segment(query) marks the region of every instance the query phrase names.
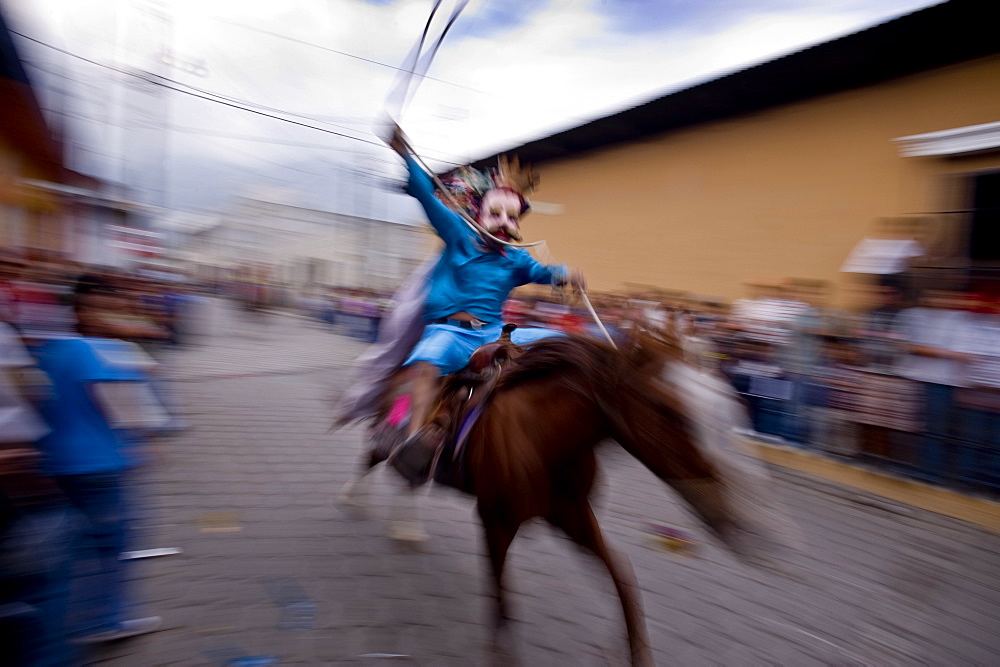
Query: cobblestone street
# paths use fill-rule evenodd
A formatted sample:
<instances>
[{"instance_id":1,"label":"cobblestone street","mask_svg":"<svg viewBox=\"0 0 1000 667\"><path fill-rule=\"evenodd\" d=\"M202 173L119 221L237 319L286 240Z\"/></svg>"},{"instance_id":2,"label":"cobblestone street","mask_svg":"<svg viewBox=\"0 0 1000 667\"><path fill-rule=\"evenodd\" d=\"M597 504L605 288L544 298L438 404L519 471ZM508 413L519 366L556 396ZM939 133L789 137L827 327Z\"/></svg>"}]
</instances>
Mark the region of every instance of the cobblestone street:
<instances>
[{"instance_id":1,"label":"cobblestone street","mask_svg":"<svg viewBox=\"0 0 1000 667\"><path fill-rule=\"evenodd\" d=\"M384 469L374 473L369 518L357 518L337 507L333 498L355 469L365 446L361 429L330 432L333 399L349 381L353 362L366 345L296 317L274 313L252 321L218 303L212 334L175 353L168 369L191 429L159 443L160 455L141 485L148 510L136 549L180 547L182 554L136 561L139 588L152 613L164 617L164 630L92 652L92 665L163 665L292 664L412 662L427 665L488 665L489 581L472 500L449 490L433 487L422 496L421 512L431 539L417 552L403 550L385 536L387 512L397 479ZM602 449L602 476L594 505L610 542L628 555L637 573L658 665L1000 664L1000 536L971 525L775 468L776 489L801 525L811 555L806 578L791 580L748 569L713 544L667 488L617 446ZM526 665L620 665L626 656L623 621L611 582L598 565L543 523L527 525L512 547L508 570L516 647ZM704 541L690 558L657 548L643 530L646 521L678 526Z\"/></svg>"}]
</instances>

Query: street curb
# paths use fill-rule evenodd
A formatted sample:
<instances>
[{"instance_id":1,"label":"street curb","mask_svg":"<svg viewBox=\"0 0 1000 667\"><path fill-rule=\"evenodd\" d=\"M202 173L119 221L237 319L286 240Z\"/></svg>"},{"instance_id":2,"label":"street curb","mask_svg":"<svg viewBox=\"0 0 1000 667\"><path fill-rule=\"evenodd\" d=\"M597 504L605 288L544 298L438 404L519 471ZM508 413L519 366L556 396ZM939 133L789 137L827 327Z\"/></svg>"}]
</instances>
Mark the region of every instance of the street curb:
<instances>
[{"instance_id":1,"label":"street curb","mask_svg":"<svg viewBox=\"0 0 1000 667\"><path fill-rule=\"evenodd\" d=\"M963 493L833 460L821 454L790 447L752 440L748 440L756 456L764 462L791 469L842 485L854 488L907 505L971 523L993 532L1000 533L1000 503Z\"/></svg>"}]
</instances>

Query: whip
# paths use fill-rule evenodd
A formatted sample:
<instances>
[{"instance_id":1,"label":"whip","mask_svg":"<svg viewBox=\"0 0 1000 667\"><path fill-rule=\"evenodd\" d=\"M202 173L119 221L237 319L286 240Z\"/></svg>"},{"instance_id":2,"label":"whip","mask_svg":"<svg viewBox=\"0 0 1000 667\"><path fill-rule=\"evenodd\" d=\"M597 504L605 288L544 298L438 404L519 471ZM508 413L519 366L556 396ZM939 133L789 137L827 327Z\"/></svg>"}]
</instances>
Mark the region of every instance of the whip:
<instances>
[{"instance_id":1,"label":"whip","mask_svg":"<svg viewBox=\"0 0 1000 667\"><path fill-rule=\"evenodd\" d=\"M590 314L601 331L613 348L617 349L617 345L607 330L591 303L585 290L581 289L580 288L579 293Z\"/></svg>"},{"instance_id":2,"label":"whip","mask_svg":"<svg viewBox=\"0 0 1000 667\"><path fill-rule=\"evenodd\" d=\"M407 62L403 67L396 83L387 96L385 106L394 111L390 116L401 117L403 110L413 97L419 84L413 85L413 79L417 77L422 79L426 74L444 39L457 19L468 3L468 0L463 0L455 7L444 28L426 54L421 54L433 20L443 0L436 0L425 25L421 36L407 58Z\"/></svg>"}]
</instances>

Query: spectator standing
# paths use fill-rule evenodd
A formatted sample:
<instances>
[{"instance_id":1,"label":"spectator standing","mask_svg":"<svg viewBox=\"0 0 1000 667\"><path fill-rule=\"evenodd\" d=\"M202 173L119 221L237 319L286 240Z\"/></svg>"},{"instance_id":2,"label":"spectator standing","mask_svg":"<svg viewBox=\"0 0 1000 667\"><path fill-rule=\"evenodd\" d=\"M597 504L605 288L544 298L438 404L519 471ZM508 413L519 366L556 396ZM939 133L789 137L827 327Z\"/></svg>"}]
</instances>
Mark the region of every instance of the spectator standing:
<instances>
[{"instance_id":1,"label":"spectator standing","mask_svg":"<svg viewBox=\"0 0 1000 667\"><path fill-rule=\"evenodd\" d=\"M43 341L38 351L39 366L52 381L53 393L41 409L51 431L40 441L46 473L55 479L75 509L85 518L85 525L73 549L77 566L96 559L99 581L92 595L87 595L70 611L90 612L74 633L81 642L92 643L121 639L155 630L162 623L160 617L137 617L131 604L122 554L127 548L129 501L126 495L126 474L140 462L136 441L129 430L165 423L164 413L144 414L141 406L157 406L147 385L147 372L154 362L137 346L118 339L115 320L106 317L118 295L96 287L77 296L76 309L80 336ZM83 593L78 577L76 594Z\"/></svg>"},{"instance_id":2,"label":"spectator standing","mask_svg":"<svg viewBox=\"0 0 1000 667\"><path fill-rule=\"evenodd\" d=\"M37 441L49 431L33 407L33 399L43 386L41 375L31 372L35 364L12 327L0 320L0 660L5 664L55 667L73 663L73 652L66 638L65 617L69 595L70 543L74 530L73 515L53 482L40 474Z\"/></svg>"},{"instance_id":3,"label":"spectator standing","mask_svg":"<svg viewBox=\"0 0 1000 667\"><path fill-rule=\"evenodd\" d=\"M968 354L964 351L972 315L963 309L966 303L960 293L947 290L927 290L922 296L919 306L905 310L899 315L897 326L905 352L897 362L898 373L904 377L922 383L923 397L922 406L926 421L920 440L921 448L918 464L922 473L937 480L950 476L954 472L955 440L957 424L954 396L954 388L966 386Z\"/></svg>"},{"instance_id":4,"label":"spectator standing","mask_svg":"<svg viewBox=\"0 0 1000 667\"><path fill-rule=\"evenodd\" d=\"M786 323L788 331L786 342L780 349L781 364L794 386L786 413L784 437L790 441L802 443L811 441L816 445L814 434L810 433L810 425L815 417L811 408L816 406L815 378L822 362L823 337L832 327L831 317L827 306L829 287L821 281L795 281L788 286L786 299L788 316Z\"/></svg>"},{"instance_id":5,"label":"spectator standing","mask_svg":"<svg viewBox=\"0 0 1000 667\"><path fill-rule=\"evenodd\" d=\"M859 333L863 341L863 347L868 365L881 369L888 369L894 367L899 349L899 338L896 326L896 319L901 311L902 297L901 293L895 286L877 285L872 288L873 307L861 317L859 324Z\"/></svg>"},{"instance_id":6,"label":"spectator standing","mask_svg":"<svg viewBox=\"0 0 1000 667\"><path fill-rule=\"evenodd\" d=\"M961 411L962 435L965 451L959 463L959 475L967 481L983 483L1000 489L1000 301L995 300L991 302L978 300L977 311L971 315L964 351L970 355L968 378L969 387L956 390L956 403Z\"/></svg>"},{"instance_id":7,"label":"spectator standing","mask_svg":"<svg viewBox=\"0 0 1000 667\"><path fill-rule=\"evenodd\" d=\"M17 295L16 285L24 265L13 255L0 250L0 322L4 322L12 325L16 323L17 313Z\"/></svg>"}]
</instances>

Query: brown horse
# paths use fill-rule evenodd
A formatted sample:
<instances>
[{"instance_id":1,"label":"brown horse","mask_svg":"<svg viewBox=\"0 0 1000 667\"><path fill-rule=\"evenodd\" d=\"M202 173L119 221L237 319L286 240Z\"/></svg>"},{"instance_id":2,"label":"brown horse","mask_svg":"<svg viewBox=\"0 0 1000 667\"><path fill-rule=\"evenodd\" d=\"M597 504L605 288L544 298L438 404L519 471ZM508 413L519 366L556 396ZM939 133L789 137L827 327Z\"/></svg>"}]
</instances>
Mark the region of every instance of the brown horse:
<instances>
[{"instance_id":1,"label":"brown horse","mask_svg":"<svg viewBox=\"0 0 1000 667\"><path fill-rule=\"evenodd\" d=\"M532 343L505 369L467 438L463 455L465 476L459 487L475 496L485 534L495 593L494 649L503 651L510 647L499 639L509 616L502 583L506 554L522 523L540 516L601 559L611 575L622 604L633 664L650 664L652 660L634 574L626 559L615 556L606 544L588 499L596 474L595 446L607 439L614 440L682 496L715 535L739 555L747 554L764 531L734 503L732 478L721 462L697 442L698 426L676 386L664 380L671 364L679 364L679 351L669 338L640 333L625 341L621 350L596 340L569 336ZM447 384L439 409L447 412L469 396L460 380ZM385 453L372 455L368 463L375 466Z\"/></svg>"}]
</instances>

